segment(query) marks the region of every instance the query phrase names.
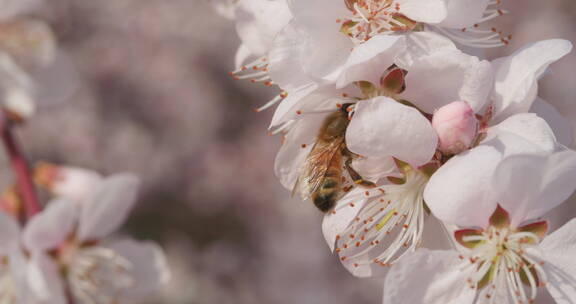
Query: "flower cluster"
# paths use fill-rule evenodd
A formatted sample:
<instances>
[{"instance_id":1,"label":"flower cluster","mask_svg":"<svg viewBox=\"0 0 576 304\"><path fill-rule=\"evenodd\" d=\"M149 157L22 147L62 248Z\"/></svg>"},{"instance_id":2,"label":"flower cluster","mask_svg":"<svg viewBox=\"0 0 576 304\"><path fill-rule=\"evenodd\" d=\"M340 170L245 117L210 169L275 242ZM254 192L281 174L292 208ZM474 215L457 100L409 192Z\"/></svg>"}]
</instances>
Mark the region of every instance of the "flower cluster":
<instances>
[{"instance_id":1,"label":"flower cluster","mask_svg":"<svg viewBox=\"0 0 576 304\"><path fill-rule=\"evenodd\" d=\"M15 129L33 118L36 110L63 100L73 91L76 78L73 67L63 52L58 50L55 37L49 26L40 20L28 17L42 2L37 0L8 0L1 3L0 24L0 136L12 169L14 180L2 185L8 185L0 194L0 302L8 304L24 303L29 304L102 304L121 303L142 298L168 281L170 274L162 248L152 242L144 242L115 234L126 218L135 203L139 184L138 178L127 172L106 177L85 169L42 163L31 168L18 142Z\"/></svg>"},{"instance_id":2,"label":"flower cluster","mask_svg":"<svg viewBox=\"0 0 576 304\"><path fill-rule=\"evenodd\" d=\"M576 265L569 257L576 252L576 241L572 235L574 221L549 234L545 214L568 198L576 188L576 152L566 148L573 142L570 125L553 106L538 97L538 81L552 64L570 52L573 45L567 40L555 39L533 42L505 57L488 60L481 55L483 48L506 46L512 37L486 24L507 12L499 8L499 0L238 0L227 3L226 12L234 18L241 41L232 77L279 88L281 93L256 111L277 106L270 125L272 133L283 135L283 143L276 159L275 172L282 185L304 199L310 199L324 214L322 229L329 248L337 254L344 267L357 277L385 276L384 303L534 303L550 296L558 303L576 303ZM436 218L441 222L453 246L447 251L427 250L424 235L430 222L426 218Z\"/></svg>"}]
</instances>

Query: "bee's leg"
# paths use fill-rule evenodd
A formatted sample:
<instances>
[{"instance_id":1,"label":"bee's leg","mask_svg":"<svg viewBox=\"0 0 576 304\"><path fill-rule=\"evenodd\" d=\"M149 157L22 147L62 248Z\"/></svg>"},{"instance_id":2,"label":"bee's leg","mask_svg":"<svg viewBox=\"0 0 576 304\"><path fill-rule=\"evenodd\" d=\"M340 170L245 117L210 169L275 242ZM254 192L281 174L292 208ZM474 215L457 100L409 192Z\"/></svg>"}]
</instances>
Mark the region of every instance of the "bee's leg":
<instances>
[{"instance_id":1,"label":"bee's leg","mask_svg":"<svg viewBox=\"0 0 576 304\"><path fill-rule=\"evenodd\" d=\"M355 184L360 185L366 187L374 187L376 186L373 182L363 179L361 175L354 169L353 169L351 165L352 161L352 157L347 157L347 159L345 163L345 167L350 176Z\"/></svg>"}]
</instances>

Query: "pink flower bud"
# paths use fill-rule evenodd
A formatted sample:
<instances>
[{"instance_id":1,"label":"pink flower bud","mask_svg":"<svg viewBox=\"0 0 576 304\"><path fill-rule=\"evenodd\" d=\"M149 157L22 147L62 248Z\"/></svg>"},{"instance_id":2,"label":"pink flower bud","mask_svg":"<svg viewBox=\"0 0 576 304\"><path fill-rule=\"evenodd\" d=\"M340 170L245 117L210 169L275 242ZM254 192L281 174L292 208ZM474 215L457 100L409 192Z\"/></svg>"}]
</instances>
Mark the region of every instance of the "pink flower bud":
<instances>
[{"instance_id":1,"label":"pink flower bud","mask_svg":"<svg viewBox=\"0 0 576 304\"><path fill-rule=\"evenodd\" d=\"M85 169L75 167L59 166L47 163L41 163L36 166L34 174L35 180L36 182L56 196L71 200L78 203L82 203L99 185L102 179L100 175L95 172Z\"/></svg>"},{"instance_id":2,"label":"pink flower bud","mask_svg":"<svg viewBox=\"0 0 576 304\"><path fill-rule=\"evenodd\" d=\"M456 101L444 106L435 112L432 121L432 125L439 137L439 150L444 153L449 154L457 154L469 148L477 135L478 127L478 121L475 116L474 112L466 102Z\"/></svg>"}]
</instances>

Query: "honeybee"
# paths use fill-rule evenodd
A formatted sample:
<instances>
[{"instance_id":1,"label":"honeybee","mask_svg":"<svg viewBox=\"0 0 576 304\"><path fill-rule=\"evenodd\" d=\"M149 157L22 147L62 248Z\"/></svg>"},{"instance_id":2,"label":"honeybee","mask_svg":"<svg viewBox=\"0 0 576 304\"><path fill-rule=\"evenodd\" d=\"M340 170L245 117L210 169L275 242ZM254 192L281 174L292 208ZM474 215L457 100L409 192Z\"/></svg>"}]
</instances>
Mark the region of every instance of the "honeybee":
<instances>
[{"instance_id":1,"label":"honeybee","mask_svg":"<svg viewBox=\"0 0 576 304\"><path fill-rule=\"evenodd\" d=\"M349 122L349 113L348 108L353 104L343 104L339 110L326 117L320 128L314 145L301 168L300 174L293 190L292 194L297 193L305 200L312 198L313 202L318 209L326 213L333 208L342 191L342 170L345 168L354 183L366 187L374 187L375 184L362 178L351 166L352 160L358 156L347 149L345 141L345 135Z\"/></svg>"}]
</instances>

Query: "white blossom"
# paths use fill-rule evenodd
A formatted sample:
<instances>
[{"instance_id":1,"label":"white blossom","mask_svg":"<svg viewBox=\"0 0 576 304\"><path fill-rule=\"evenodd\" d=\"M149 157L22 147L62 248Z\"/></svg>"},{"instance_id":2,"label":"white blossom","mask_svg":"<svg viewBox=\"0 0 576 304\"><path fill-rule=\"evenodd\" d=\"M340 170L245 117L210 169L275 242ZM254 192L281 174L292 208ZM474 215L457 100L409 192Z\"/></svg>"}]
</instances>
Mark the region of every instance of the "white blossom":
<instances>
[{"instance_id":1,"label":"white blossom","mask_svg":"<svg viewBox=\"0 0 576 304\"><path fill-rule=\"evenodd\" d=\"M0 16L0 86L3 97L3 106L8 113L9 117L16 121L28 119L33 115L38 106L44 107L53 105L61 102L71 95L78 82L76 73L70 61L64 53L58 50L56 38L50 27L45 22L28 16L36 10L44 1L38 0L28 0L18 1L9 0L1 2L2 12Z\"/></svg>"},{"instance_id":2,"label":"white blossom","mask_svg":"<svg viewBox=\"0 0 576 304\"><path fill-rule=\"evenodd\" d=\"M460 226L454 235L459 244L455 251L435 251L421 250L397 263L391 270L385 282L384 303L534 303L544 286L558 303L570 303L576 301L576 293L573 283L576 279L576 265L568 258L576 249L573 238L574 220L546 237L547 223L539 218L567 199L575 188L571 181L576 175L576 152L567 150L557 152L520 154L505 158L498 166L489 182L491 191L488 195L491 199L484 201L470 200L460 202L465 205L451 205L458 211L449 216L442 216L445 223ZM441 211L448 202L432 201L427 203L434 215L439 207ZM475 212L481 205L485 212ZM466 225L461 217L467 217Z\"/></svg>"},{"instance_id":3,"label":"white blossom","mask_svg":"<svg viewBox=\"0 0 576 304\"><path fill-rule=\"evenodd\" d=\"M127 238L110 238L110 234L117 230L127 216L135 201L138 181L133 175L119 174L107 178L99 184L90 197L80 205L64 199L55 199L48 204L48 208L38 215L32 218L25 228L23 236L24 244L31 254L32 263L35 267L35 275L30 275L29 279L42 303L66 303L66 294L71 295L77 303L108 303L130 299L138 299L157 288L168 280L169 274L164 255L161 249L154 243L137 241Z\"/></svg>"},{"instance_id":4,"label":"white blossom","mask_svg":"<svg viewBox=\"0 0 576 304\"><path fill-rule=\"evenodd\" d=\"M353 56L356 48L378 37L388 37L406 42L406 49L410 52L421 52L429 47L428 35L419 35L419 33L440 33L457 41L465 43L462 29L496 16L498 11L487 7L493 4L485 1L403 0L399 1L385 0L364 1L294 0L291 7L293 19L278 35L270 52L270 62L269 71L273 81L285 90L290 90L284 78L290 76L315 81L335 81L339 74L339 69ZM468 45L479 46L501 45L505 39L500 38L499 34L488 30L484 38L471 38ZM390 43L379 45L373 53L390 52L396 45ZM477 32L475 35L483 31L473 28L464 33Z\"/></svg>"}]
</instances>

